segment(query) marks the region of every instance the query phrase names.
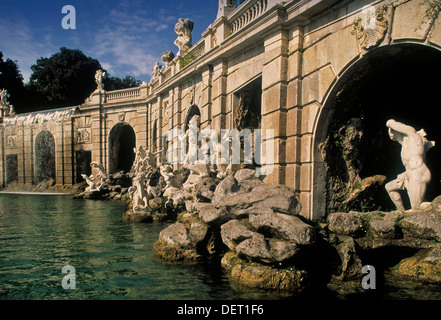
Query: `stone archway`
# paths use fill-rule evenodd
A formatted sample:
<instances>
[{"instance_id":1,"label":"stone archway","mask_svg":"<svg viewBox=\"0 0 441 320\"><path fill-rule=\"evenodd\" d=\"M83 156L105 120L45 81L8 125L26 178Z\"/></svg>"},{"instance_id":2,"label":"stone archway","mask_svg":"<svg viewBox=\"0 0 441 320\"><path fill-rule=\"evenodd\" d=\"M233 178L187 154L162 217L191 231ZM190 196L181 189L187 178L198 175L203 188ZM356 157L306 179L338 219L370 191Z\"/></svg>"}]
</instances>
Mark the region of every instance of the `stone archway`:
<instances>
[{"instance_id":1,"label":"stone archway","mask_svg":"<svg viewBox=\"0 0 441 320\"><path fill-rule=\"evenodd\" d=\"M434 78L441 70L441 52L433 47L419 44L402 43L378 48L367 53L350 67L333 87L324 104L315 127L313 150L314 163L312 176L313 182L312 210L315 217L334 211L348 210L393 209L393 205L384 189L384 185L374 188L352 204L345 203L344 196L350 197L350 189L357 192L361 190L363 179L380 175L385 177L384 183L394 179L396 175L404 171L400 156L401 146L389 138L385 124L387 120L392 118L412 126L417 130L424 128L428 135L428 139L441 143L441 133L437 119L439 104L439 96L436 82ZM427 164L432 173L432 180L427 189L426 197L429 202L441 192L441 171L437 165L441 159L441 147L431 149L427 154Z\"/></svg>"},{"instance_id":2,"label":"stone archway","mask_svg":"<svg viewBox=\"0 0 441 320\"><path fill-rule=\"evenodd\" d=\"M39 183L45 180L54 180L56 176L55 159L55 140L51 132L47 131L42 131L36 136L35 141L34 147L35 153L35 166L34 171L35 183Z\"/></svg>"},{"instance_id":3,"label":"stone archway","mask_svg":"<svg viewBox=\"0 0 441 320\"><path fill-rule=\"evenodd\" d=\"M119 123L111 129L109 136L109 172L110 174L122 171L125 172L129 172L133 164L135 157L134 149L136 146L136 136L134 131L132 127L125 123Z\"/></svg>"},{"instance_id":4,"label":"stone archway","mask_svg":"<svg viewBox=\"0 0 441 320\"><path fill-rule=\"evenodd\" d=\"M190 121L193 116L198 115L200 118L201 114L200 111L198 107L199 106L194 105L192 106L191 106L187 114L185 122L185 131L187 131L188 130Z\"/></svg>"}]
</instances>

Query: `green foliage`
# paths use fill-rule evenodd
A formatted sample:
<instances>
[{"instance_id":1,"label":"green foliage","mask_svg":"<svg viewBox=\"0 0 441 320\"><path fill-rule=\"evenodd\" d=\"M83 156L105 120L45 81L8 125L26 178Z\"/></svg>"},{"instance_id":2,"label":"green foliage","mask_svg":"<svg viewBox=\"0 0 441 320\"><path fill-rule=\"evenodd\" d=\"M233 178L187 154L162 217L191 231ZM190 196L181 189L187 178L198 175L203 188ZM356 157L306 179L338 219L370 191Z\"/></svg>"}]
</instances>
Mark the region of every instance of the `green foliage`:
<instances>
[{"instance_id":1,"label":"green foliage","mask_svg":"<svg viewBox=\"0 0 441 320\"><path fill-rule=\"evenodd\" d=\"M180 61L180 68L182 69L184 68L192 62L197 59L197 57L196 53L192 52L188 52Z\"/></svg>"},{"instance_id":2,"label":"green foliage","mask_svg":"<svg viewBox=\"0 0 441 320\"><path fill-rule=\"evenodd\" d=\"M102 68L98 60L86 56L81 50L75 49L69 49L62 47L60 51L48 58L41 58L37 60L35 64L31 66L32 73L28 84L23 84L23 77L18 67L18 63L9 59L3 60L3 55L0 51L0 89L5 88L11 94L10 103L13 104L17 113L31 112L45 109L72 106L82 104L87 97L96 89L95 76L95 71ZM124 78L121 78L108 76L104 81L104 88L108 91L136 87L142 82L129 75Z\"/></svg>"},{"instance_id":3,"label":"green foliage","mask_svg":"<svg viewBox=\"0 0 441 320\"><path fill-rule=\"evenodd\" d=\"M435 22L438 18L441 10L441 0L425 0L422 4L426 6L426 9L424 19L431 23Z\"/></svg>"},{"instance_id":4,"label":"green foliage","mask_svg":"<svg viewBox=\"0 0 441 320\"><path fill-rule=\"evenodd\" d=\"M86 56L83 52L78 49L68 49L63 46L60 51L49 58L41 58L37 60L35 64L31 66L32 73L29 84L30 88L42 94L46 99L48 104L54 107L63 107L75 105L83 103L84 101L96 87L95 80L95 72L102 67L98 60Z\"/></svg>"},{"instance_id":5,"label":"green foliage","mask_svg":"<svg viewBox=\"0 0 441 320\"><path fill-rule=\"evenodd\" d=\"M19 69L17 60L16 62L8 58L5 61L3 58L3 54L0 50L0 89L6 89L10 95L9 102L16 107L19 104L21 104L24 90L23 77Z\"/></svg>"},{"instance_id":6,"label":"green foliage","mask_svg":"<svg viewBox=\"0 0 441 320\"><path fill-rule=\"evenodd\" d=\"M137 87L141 85L142 81L137 79L133 76L127 75L126 77L121 79L121 78L109 76L104 79L104 88L106 91L110 91Z\"/></svg>"}]
</instances>

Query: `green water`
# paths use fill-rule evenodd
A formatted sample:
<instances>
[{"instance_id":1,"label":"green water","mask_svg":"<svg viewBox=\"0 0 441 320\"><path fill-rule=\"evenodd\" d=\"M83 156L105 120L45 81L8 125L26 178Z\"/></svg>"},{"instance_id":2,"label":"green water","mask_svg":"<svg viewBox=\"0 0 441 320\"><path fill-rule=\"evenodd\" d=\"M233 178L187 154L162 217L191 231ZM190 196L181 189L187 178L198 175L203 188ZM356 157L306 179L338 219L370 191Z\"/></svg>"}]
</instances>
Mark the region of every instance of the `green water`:
<instances>
[{"instance_id":1,"label":"green water","mask_svg":"<svg viewBox=\"0 0 441 320\"><path fill-rule=\"evenodd\" d=\"M295 299L299 298L360 300L365 298L384 299L441 299L441 286L397 280L389 276L378 276L377 281L377 289L368 291L362 290L359 283L355 283L355 289L344 284L310 289L298 296L284 296L240 290L231 284L225 271L217 263L197 265L166 264L153 256L152 245L158 238L159 232L173 222L145 224L123 222L122 217L127 205L119 201L74 200L70 195L64 195L0 194L0 299L2 290L8 290L7 299L30 300L78 299L85 300L97 299L162 300L227 300L250 299ZM62 268L67 265L74 266L76 274L76 288L72 290L63 289L62 280L67 275L62 273Z\"/></svg>"},{"instance_id":2,"label":"green water","mask_svg":"<svg viewBox=\"0 0 441 320\"><path fill-rule=\"evenodd\" d=\"M188 266L164 264L152 254L152 243L158 239L158 235L169 223L140 224L123 222L121 217L126 208L122 202L114 201L75 200L68 196L52 196L0 194L0 288L9 289L7 299L238 299L241 295L231 289L226 275L219 267L209 266ZM63 277L62 268L69 264L75 268L76 276L76 288L72 290L63 289L62 284Z\"/></svg>"}]
</instances>

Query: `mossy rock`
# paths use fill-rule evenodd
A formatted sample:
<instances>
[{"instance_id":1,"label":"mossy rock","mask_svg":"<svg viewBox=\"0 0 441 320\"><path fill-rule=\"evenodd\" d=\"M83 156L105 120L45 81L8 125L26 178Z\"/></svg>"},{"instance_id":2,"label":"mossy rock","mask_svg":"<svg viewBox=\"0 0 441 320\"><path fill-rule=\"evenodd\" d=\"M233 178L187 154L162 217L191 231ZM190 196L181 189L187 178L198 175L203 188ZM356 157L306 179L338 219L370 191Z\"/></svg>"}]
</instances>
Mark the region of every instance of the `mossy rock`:
<instances>
[{"instance_id":1,"label":"mossy rock","mask_svg":"<svg viewBox=\"0 0 441 320\"><path fill-rule=\"evenodd\" d=\"M241 259L233 252L228 252L223 256L221 263L224 268L231 273L231 279L235 282L247 287L262 290L273 290L295 292L301 292L307 286L307 272L303 270L297 270L293 267L289 268L279 269L253 262L247 262Z\"/></svg>"},{"instance_id":2,"label":"mossy rock","mask_svg":"<svg viewBox=\"0 0 441 320\"><path fill-rule=\"evenodd\" d=\"M433 248L427 249L423 249L413 256L402 260L397 265L389 270L395 275L405 277L416 281L441 284L441 245L437 244Z\"/></svg>"},{"instance_id":3,"label":"mossy rock","mask_svg":"<svg viewBox=\"0 0 441 320\"><path fill-rule=\"evenodd\" d=\"M197 253L196 249L187 249L176 246L167 245L164 241L158 240L153 245L153 253L158 257L165 261L170 262L197 263L201 261L202 257L201 255Z\"/></svg>"}]
</instances>

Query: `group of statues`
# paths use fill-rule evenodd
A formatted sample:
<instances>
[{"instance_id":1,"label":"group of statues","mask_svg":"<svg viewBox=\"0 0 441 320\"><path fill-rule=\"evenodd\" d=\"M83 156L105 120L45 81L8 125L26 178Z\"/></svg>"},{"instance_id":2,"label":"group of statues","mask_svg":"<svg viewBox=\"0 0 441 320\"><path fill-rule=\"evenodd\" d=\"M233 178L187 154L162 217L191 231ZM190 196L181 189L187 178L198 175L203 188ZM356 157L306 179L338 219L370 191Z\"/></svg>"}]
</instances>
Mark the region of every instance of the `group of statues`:
<instances>
[{"instance_id":1,"label":"group of statues","mask_svg":"<svg viewBox=\"0 0 441 320\"><path fill-rule=\"evenodd\" d=\"M194 23L192 20L185 18L179 18L179 19L175 26L174 30L178 36L174 43L178 47L178 51L177 56L181 57L188 53L192 46L192 32L194 27ZM166 68L175 57L174 53L167 49L161 56L163 63L164 61ZM163 66L160 65L159 62L156 62L152 70L152 79L158 78L161 74L163 70Z\"/></svg>"},{"instance_id":2,"label":"group of statues","mask_svg":"<svg viewBox=\"0 0 441 320\"><path fill-rule=\"evenodd\" d=\"M160 203L164 197L168 205L176 206L176 202L190 200L194 187L204 177L210 176L211 172L217 172L218 177L223 177L232 171L231 154L228 162L219 156L223 147L221 143L217 143L217 136L213 138L210 147L205 142L205 149L199 147L199 134L205 130L209 142L214 131L209 124L200 132L199 127L199 116L195 114L190 121L188 130L177 139L188 142L188 149L180 171L174 169L167 161L164 150L155 154L141 146L134 148L135 158L132 168L132 186L127 190L133 205L133 212L152 212L149 201L153 199ZM425 156L427 151L435 146L435 141L428 141L426 132L422 129L417 131L412 127L394 120L389 120L386 124L391 139L402 145L401 160L406 170L384 186L398 210L405 210L401 193L406 190L410 199L411 210L425 209L430 203L424 202L427 185L430 181L431 175L430 171L426 164ZM99 172L95 176L82 175L88 185L86 192L98 192L104 188L108 187L109 177L100 163L92 161L91 166ZM202 149L203 158L197 153ZM156 158L159 153L158 163Z\"/></svg>"}]
</instances>

